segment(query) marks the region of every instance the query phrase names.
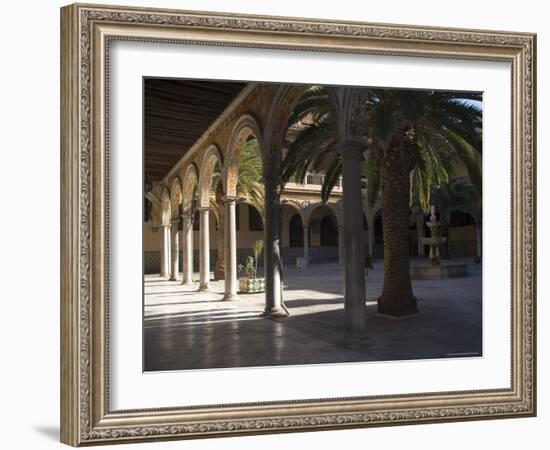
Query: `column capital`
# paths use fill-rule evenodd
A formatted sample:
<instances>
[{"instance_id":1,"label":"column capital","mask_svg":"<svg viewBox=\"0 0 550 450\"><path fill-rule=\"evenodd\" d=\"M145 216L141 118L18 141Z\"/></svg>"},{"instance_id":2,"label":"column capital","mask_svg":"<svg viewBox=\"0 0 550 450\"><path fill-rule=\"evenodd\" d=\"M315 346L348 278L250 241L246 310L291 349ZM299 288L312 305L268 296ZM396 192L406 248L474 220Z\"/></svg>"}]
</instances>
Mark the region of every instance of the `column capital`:
<instances>
[{"instance_id":1,"label":"column capital","mask_svg":"<svg viewBox=\"0 0 550 450\"><path fill-rule=\"evenodd\" d=\"M160 228L170 228L171 226L171 224L162 224L161 223Z\"/></svg>"},{"instance_id":2,"label":"column capital","mask_svg":"<svg viewBox=\"0 0 550 450\"><path fill-rule=\"evenodd\" d=\"M179 221L179 219L172 219L171 222L171 226L177 226Z\"/></svg>"},{"instance_id":3,"label":"column capital","mask_svg":"<svg viewBox=\"0 0 550 450\"><path fill-rule=\"evenodd\" d=\"M239 201L239 197L235 196L230 196L226 195L222 197L222 201L225 203L228 203L237 202L238 199Z\"/></svg>"},{"instance_id":4,"label":"column capital","mask_svg":"<svg viewBox=\"0 0 550 450\"><path fill-rule=\"evenodd\" d=\"M210 207L206 207L200 206L202 207L198 207L197 210L202 213L207 212L211 211L210 210Z\"/></svg>"},{"instance_id":5,"label":"column capital","mask_svg":"<svg viewBox=\"0 0 550 450\"><path fill-rule=\"evenodd\" d=\"M337 152L341 154L343 158L347 159L362 160L363 158L363 153L366 149L366 144L358 140L350 139L342 139L337 142L335 146Z\"/></svg>"}]
</instances>

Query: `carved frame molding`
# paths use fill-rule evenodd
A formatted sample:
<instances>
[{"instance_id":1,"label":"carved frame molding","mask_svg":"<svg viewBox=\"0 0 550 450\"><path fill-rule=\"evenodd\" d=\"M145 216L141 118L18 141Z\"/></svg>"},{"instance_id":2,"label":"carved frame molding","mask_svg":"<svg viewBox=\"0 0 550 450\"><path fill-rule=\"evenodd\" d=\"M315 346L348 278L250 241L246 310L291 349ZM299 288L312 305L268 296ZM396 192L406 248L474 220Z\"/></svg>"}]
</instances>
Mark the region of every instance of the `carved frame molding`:
<instances>
[{"instance_id":1,"label":"carved frame molding","mask_svg":"<svg viewBox=\"0 0 550 450\"><path fill-rule=\"evenodd\" d=\"M536 283L535 96L536 38L534 34L392 25L274 17L74 4L61 9L62 100L61 141L62 168L61 328L61 440L73 446L157 439L191 438L264 433L511 417L532 416L536 413L535 289ZM512 270L512 387L508 389L311 400L132 411L110 411L108 392L108 240L106 231L108 226L108 113L107 106L109 42L113 39L317 51L507 61L512 65Z\"/></svg>"}]
</instances>

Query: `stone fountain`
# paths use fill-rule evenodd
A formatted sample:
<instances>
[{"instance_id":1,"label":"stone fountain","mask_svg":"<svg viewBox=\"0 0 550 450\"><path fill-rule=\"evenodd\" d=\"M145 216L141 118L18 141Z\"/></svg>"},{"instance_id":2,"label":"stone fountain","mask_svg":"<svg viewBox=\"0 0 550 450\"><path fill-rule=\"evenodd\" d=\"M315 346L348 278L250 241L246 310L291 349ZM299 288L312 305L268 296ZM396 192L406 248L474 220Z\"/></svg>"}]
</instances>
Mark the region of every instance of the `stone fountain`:
<instances>
[{"instance_id":1,"label":"stone fountain","mask_svg":"<svg viewBox=\"0 0 550 450\"><path fill-rule=\"evenodd\" d=\"M432 204L431 209L430 220L426 224L430 229L431 237L426 237L422 238L422 243L429 246L429 257L431 265L436 266L440 266L440 246L446 243L447 239L446 237L441 236L441 222L437 220L435 205L434 207Z\"/></svg>"},{"instance_id":2,"label":"stone fountain","mask_svg":"<svg viewBox=\"0 0 550 450\"><path fill-rule=\"evenodd\" d=\"M431 205L430 220L425 224L429 227L431 236L422 238L422 243L429 246L429 264L422 262L418 264L411 264L410 269L410 274L412 279L439 279L463 277L467 276L467 264L449 261L441 261L440 256L440 246L447 242L447 238L441 235L441 222L437 219L435 206Z\"/></svg>"}]
</instances>

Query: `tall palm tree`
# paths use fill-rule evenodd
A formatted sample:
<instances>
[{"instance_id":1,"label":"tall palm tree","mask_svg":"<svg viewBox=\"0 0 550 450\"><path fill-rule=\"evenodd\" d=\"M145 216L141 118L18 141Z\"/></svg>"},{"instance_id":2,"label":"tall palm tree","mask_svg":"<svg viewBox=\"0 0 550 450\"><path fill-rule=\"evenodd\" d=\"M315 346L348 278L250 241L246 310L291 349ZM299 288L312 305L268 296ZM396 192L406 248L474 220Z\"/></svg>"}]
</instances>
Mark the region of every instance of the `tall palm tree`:
<instances>
[{"instance_id":1,"label":"tall palm tree","mask_svg":"<svg viewBox=\"0 0 550 450\"><path fill-rule=\"evenodd\" d=\"M260 211L263 211L264 205L264 195L263 184L261 183L262 175L262 163L257 139L250 139L243 146L240 151L239 160L239 169L237 185L237 195L254 206ZM213 176L213 186L215 186L215 195L211 201L211 205L217 218L217 233L218 249L216 262L214 268L214 275L215 279L224 279L224 233L225 211L223 199L224 192L223 187L221 169L217 166Z\"/></svg>"},{"instance_id":2,"label":"tall palm tree","mask_svg":"<svg viewBox=\"0 0 550 450\"><path fill-rule=\"evenodd\" d=\"M460 163L465 167L475 187L480 190L481 180L478 155L481 151L481 111L475 102L465 101L466 94L448 92L377 89L365 89L366 110L364 139L366 146L364 172L367 179L368 200L372 205L380 193L382 210L384 251L384 282L382 294L378 302L378 312L397 316L417 312L416 300L413 294L409 271L408 236L409 209L412 187L417 190L421 205L425 210L429 209L431 188L448 182L455 166ZM297 104L289 121L289 126L298 128L299 132L289 148L284 160L282 179L284 183L293 177L302 183L309 170L326 174L322 190L322 200L326 201L342 172L342 162L334 146L337 138L334 112L328 93L323 87L315 86L308 90ZM477 95L471 94L466 97L476 101Z\"/></svg>"}]
</instances>

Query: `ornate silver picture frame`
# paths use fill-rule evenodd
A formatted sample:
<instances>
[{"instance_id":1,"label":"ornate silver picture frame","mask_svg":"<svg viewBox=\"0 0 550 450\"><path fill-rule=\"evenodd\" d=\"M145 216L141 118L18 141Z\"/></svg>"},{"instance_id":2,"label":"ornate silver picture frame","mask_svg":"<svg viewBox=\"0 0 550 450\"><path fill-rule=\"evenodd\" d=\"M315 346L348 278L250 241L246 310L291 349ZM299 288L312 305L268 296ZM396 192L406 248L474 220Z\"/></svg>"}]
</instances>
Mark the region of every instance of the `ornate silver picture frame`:
<instances>
[{"instance_id":1,"label":"ornate silver picture frame","mask_svg":"<svg viewBox=\"0 0 550 450\"><path fill-rule=\"evenodd\" d=\"M536 35L528 33L438 28L229 14L76 4L61 8L61 441L72 446L284 432L292 432L361 427L534 416L536 412L536 131L535 127ZM500 124L505 130L511 129L511 149L503 149L504 154L511 155L510 298L501 300L509 303L510 356L506 374L511 381L507 387L442 391L432 390L381 395L326 396L320 398L242 401L204 405L190 404L133 409L113 409L111 402L110 369L109 288L112 281L109 269L109 186L111 182L109 168L109 70L111 45L118 41L262 49L266 50L405 57L468 62L502 62L510 65L511 116L509 122ZM282 108L289 107L283 102L276 103ZM141 310L141 297L135 304Z\"/></svg>"}]
</instances>

